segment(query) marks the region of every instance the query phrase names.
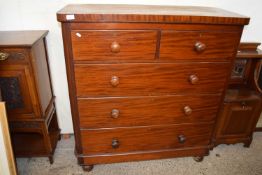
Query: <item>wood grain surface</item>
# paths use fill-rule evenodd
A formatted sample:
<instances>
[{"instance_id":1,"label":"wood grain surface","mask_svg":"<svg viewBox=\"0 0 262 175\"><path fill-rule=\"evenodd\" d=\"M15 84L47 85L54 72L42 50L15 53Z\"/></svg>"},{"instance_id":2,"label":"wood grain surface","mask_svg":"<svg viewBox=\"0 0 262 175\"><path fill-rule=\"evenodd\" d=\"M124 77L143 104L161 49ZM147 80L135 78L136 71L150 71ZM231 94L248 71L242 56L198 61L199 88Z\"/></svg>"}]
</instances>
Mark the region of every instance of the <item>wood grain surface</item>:
<instances>
[{"instance_id":1,"label":"wood grain surface","mask_svg":"<svg viewBox=\"0 0 262 175\"><path fill-rule=\"evenodd\" d=\"M46 30L24 30L22 31L0 31L0 39L1 37L0 44L0 48L3 47L30 47L37 41L45 37L48 33L48 31Z\"/></svg>"},{"instance_id":2,"label":"wood grain surface","mask_svg":"<svg viewBox=\"0 0 262 175\"><path fill-rule=\"evenodd\" d=\"M112 96L125 96L148 95L170 94L181 93L219 93L223 91L226 82L226 78L228 75L228 70L231 64L219 63L182 63L180 64L170 63L168 64L92 64L88 65L80 64L75 65L75 77L77 93L77 97ZM189 79L190 75L197 75L200 81L195 84L190 84ZM112 86L110 82L113 76L117 76L119 79L119 84L115 87Z\"/></svg>"},{"instance_id":3,"label":"wood grain surface","mask_svg":"<svg viewBox=\"0 0 262 175\"><path fill-rule=\"evenodd\" d=\"M175 31L170 30L166 31L162 31L160 49L160 59L175 60L199 60L197 61L205 60L207 61L213 59L217 61L229 61L234 58L234 54L235 54L241 33L237 32L232 32L210 31ZM206 47L202 52L198 52L195 47L196 42L202 42Z\"/></svg>"},{"instance_id":4,"label":"wood grain surface","mask_svg":"<svg viewBox=\"0 0 262 175\"><path fill-rule=\"evenodd\" d=\"M102 5L92 4L72 4L65 7L57 12L57 20L61 22L144 22L148 23L152 22L181 23L221 24L240 25L244 25L249 23L249 18L238 14L217 8L193 6L163 6L141 5L118 5L106 4ZM67 17L66 15L74 15L73 19Z\"/></svg>"},{"instance_id":5,"label":"wood grain surface","mask_svg":"<svg viewBox=\"0 0 262 175\"><path fill-rule=\"evenodd\" d=\"M212 131L212 124L208 123L209 124L199 124L177 125L149 126L141 127L114 128L102 129L96 129L82 130L81 134L83 146L83 154L92 154L115 153L120 153L150 150L168 149L185 147L200 146L208 145L210 142L210 138ZM112 140L119 140L119 148L112 148ZM186 139L184 143L179 143L178 136L183 135Z\"/></svg>"},{"instance_id":6,"label":"wood grain surface","mask_svg":"<svg viewBox=\"0 0 262 175\"><path fill-rule=\"evenodd\" d=\"M140 97L123 97L101 98L95 98L79 99L78 104L80 123L80 128L92 128L115 127L142 126L150 125L182 123L192 123L209 122L213 121L216 116L221 97L221 95L180 95L156 96L150 97L146 96ZM192 109L192 113L189 115L185 115L184 109L187 105ZM119 110L119 115L115 118L111 116L112 110Z\"/></svg>"},{"instance_id":7,"label":"wood grain surface","mask_svg":"<svg viewBox=\"0 0 262 175\"><path fill-rule=\"evenodd\" d=\"M154 59L155 57L157 38L157 31L149 30L103 30L73 30L71 33L73 54L74 60L100 61L121 60L128 60L130 61L135 60L139 61L150 60ZM119 45L120 48L118 53L111 51L111 46L114 42Z\"/></svg>"},{"instance_id":8,"label":"wood grain surface","mask_svg":"<svg viewBox=\"0 0 262 175\"><path fill-rule=\"evenodd\" d=\"M200 147L179 148L173 149L167 149L157 150L149 151L151 150L145 151L133 152L123 153L105 154L87 155L89 154L82 155L78 155L78 159L83 161L83 165L92 165L108 163L121 162L139 161L146 160L161 159L178 157L193 156L207 156L209 153L209 147L207 146L202 146Z\"/></svg>"}]
</instances>

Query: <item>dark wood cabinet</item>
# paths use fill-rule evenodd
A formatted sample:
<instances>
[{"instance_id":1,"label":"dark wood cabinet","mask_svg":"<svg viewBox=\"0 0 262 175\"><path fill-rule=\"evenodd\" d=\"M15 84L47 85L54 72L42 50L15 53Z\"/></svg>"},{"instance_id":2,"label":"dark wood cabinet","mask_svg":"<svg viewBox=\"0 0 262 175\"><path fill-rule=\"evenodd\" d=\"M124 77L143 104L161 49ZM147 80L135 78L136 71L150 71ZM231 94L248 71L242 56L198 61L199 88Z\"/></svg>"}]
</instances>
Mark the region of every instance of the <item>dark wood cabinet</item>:
<instances>
[{"instance_id":1,"label":"dark wood cabinet","mask_svg":"<svg viewBox=\"0 0 262 175\"><path fill-rule=\"evenodd\" d=\"M244 146L247 147L251 144L252 136L261 112L262 100L261 96L257 92L245 89L230 89L226 91L226 95L223 106L220 110L219 119L217 125L216 124L217 129L215 139L215 144L217 145L222 143L229 144L240 143L244 143Z\"/></svg>"},{"instance_id":2,"label":"dark wood cabinet","mask_svg":"<svg viewBox=\"0 0 262 175\"><path fill-rule=\"evenodd\" d=\"M31 114L35 113L34 112L33 101L37 94L33 91L29 90L33 89L32 84L29 83L32 82L32 78L30 75L29 67L26 65L3 65L5 64L1 65L0 76L0 83L1 91L3 98L6 103L6 107L8 112L9 121L12 120L20 119L35 118L36 116Z\"/></svg>"},{"instance_id":3,"label":"dark wood cabinet","mask_svg":"<svg viewBox=\"0 0 262 175\"><path fill-rule=\"evenodd\" d=\"M50 158L50 162L53 163L53 153L60 135L60 130L58 126L53 94L49 72L45 37L49 31L2 31L0 34L0 86L2 98L6 103L7 110L14 151L16 157L47 156Z\"/></svg>"},{"instance_id":4,"label":"dark wood cabinet","mask_svg":"<svg viewBox=\"0 0 262 175\"><path fill-rule=\"evenodd\" d=\"M234 63L227 91L225 97L223 105L220 110L216 126L216 130L214 140L215 145L221 144L225 144L244 143L244 147L249 147L252 141L252 137L253 133L256 129L256 125L258 121L262 111L262 96L260 87L258 86L259 80L259 75L257 78L256 75L261 73L260 69L261 65L262 52L257 48L260 43L241 43L239 47L237 57Z\"/></svg>"},{"instance_id":5,"label":"dark wood cabinet","mask_svg":"<svg viewBox=\"0 0 262 175\"><path fill-rule=\"evenodd\" d=\"M249 18L240 16L218 9L199 7L136 6L114 5L69 5L57 13L58 21L62 22L62 28L69 90L76 145L76 154L79 163L86 170L91 170L95 164L189 156L196 157L196 161L201 161L204 155L208 155L212 142L212 137L217 114L228 80L244 25L248 24Z\"/></svg>"}]
</instances>

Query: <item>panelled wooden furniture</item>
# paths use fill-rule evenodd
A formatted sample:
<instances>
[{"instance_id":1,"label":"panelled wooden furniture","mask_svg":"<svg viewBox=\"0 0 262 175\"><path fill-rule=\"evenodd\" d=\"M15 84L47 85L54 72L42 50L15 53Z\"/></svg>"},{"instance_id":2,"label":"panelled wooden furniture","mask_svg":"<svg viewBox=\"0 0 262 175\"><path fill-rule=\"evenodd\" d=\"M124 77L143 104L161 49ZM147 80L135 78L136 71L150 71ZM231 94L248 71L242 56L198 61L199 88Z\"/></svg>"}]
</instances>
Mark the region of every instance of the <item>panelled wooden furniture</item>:
<instances>
[{"instance_id":1,"label":"panelled wooden furniture","mask_svg":"<svg viewBox=\"0 0 262 175\"><path fill-rule=\"evenodd\" d=\"M235 56L244 25L248 24L249 18L215 8L197 7L146 6L106 5L69 5L57 13L57 18L62 24L69 90L72 112L76 144L76 154L79 163L86 170L91 170L94 164L154 159L183 156L194 156L199 162L209 151L218 109L220 105Z\"/></svg>"},{"instance_id":2,"label":"panelled wooden furniture","mask_svg":"<svg viewBox=\"0 0 262 175\"><path fill-rule=\"evenodd\" d=\"M6 103L9 123L14 151L16 157L48 156L51 164L53 161L53 154L58 140L60 136L60 130L58 126L53 94L51 84L49 71L45 38L48 32L49 31L0 31L0 88L3 99Z\"/></svg>"},{"instance_id":3,"label":"panelled wooden furniture","mask_svg":"<svg viewBox=\"0 0 262 175\"><path fill-rule=\"evenodd\" d=\"M261 71L261 67L262 52L257 48L260 43L240 43L239 49L235 63L232 70L231 77L229 84L229 88L226 92L226 94L222 108L220 110L219 118L218 122L216 126L216 130L214 140L215 145L222 144L244 143L244 147L249 147L252 141L252 136L262 111L262 84L260 87L259 85L262 81Z\"/></svg>"}]
</instances>

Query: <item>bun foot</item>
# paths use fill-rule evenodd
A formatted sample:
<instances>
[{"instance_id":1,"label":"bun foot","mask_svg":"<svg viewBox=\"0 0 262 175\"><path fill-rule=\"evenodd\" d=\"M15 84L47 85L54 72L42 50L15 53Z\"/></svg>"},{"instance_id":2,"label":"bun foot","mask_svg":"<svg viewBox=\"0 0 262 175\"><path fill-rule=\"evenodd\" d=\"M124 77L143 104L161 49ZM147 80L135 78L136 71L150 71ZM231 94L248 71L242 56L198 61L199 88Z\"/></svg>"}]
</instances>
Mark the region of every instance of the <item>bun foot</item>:
<instances>
[{"instance_id":1,"label":"bun foot","mask_svg":"<svg viewBox=\"0 0 262 175\"><path fill-rule=\"evenodd\" d=\"M204 158L203 156L197 156L192 158L197 162L202 162Z\"/></svg>"},{"instance_id":2,"label":"bun foot","mask_svg":"<svg viewBox=\"0 0 262 175\"><path fill-rule=\"evenodd\" d=\"M60 142L61 138L61 134L59 134L58 139Z\"/></svg>"},{"instance_id":3,"label":"bun foot","mask_svg":"<svg viewBox=\"0 0 262 175\"><path fill-rule=\"evenodd\" d=\"M249 148L251 143L252 142L246 142L245 144L244 142L244 147L247 148Z\"/></svg>"},{"instance_id":4,"label":"bun foot","mask_svg":"<svg viewBox=\"0 0 262 175\"><path fill-rule=\"evenodd\" d=\"M48 156L50 164L53 164L54 162L53 156L49 156L49 158Z\"/></svg>"},{"instance_id":5,"label":"bun foot","mask_svg":"<svg viewBox=\"0 0 262 175\"><path fill-rule=\"evenodd\" d=\"M249 138L248 140L244 142L244 146L245 148L249 148L252 142L252 138Z\"/></svg>"},{"instance_id":6,"label":"bun foot","mask_svg":"<svg viewBox=\"0 0 262 175\"><path fill-rule=\"evenodd\" d=\"M82 168L84 171L88 172L92 171L92 170L94 166L92 165L83 165Z\"/></svg>"}]
</instances>

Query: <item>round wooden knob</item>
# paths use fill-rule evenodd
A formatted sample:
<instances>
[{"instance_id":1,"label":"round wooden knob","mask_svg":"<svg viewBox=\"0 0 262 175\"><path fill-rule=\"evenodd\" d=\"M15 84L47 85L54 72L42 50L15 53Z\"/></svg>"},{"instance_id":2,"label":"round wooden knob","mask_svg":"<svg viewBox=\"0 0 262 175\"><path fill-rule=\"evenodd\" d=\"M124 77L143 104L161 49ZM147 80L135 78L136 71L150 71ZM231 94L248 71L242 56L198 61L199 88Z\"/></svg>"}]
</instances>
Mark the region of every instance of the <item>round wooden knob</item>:
<instances>
[{"instance_id":1,"label":"round wooden knob","mask_svg":"<svg viewBox=\"0 0 262 175\"><path fill-rule=\"evenodd\" d=\"M246 102L244 101L242 101L241 104L243 109L245 109L247 106Z\"/></svg>"},{"instance_id":2,"label":"round wooden knob","mask_svg":"<svg viewBox=\"0 0 262 175\"><path fill-rule=\"evenodd\" d=\"M206 49L206 45L204 43L200 42L196 42L195 45L195 50L200 53L201 52L202 52Z\"/></svg>"},{"instance_id":3,"label":"round wooden knob","mask_svg":"<svg viewBox=\"0 0 262 175\"><path fill-rule=\"evenodd\" d=\"M113 139L112 142L111 146L113 146L111 147L115 149L119 148L120 144L118 140L117 139Z\"/></svg>"},{"instance_id":4,"label":"round wooden knob","mask_svg":"<svg viewBox=\"0 0 262 175\"><path fill-rule=\"evenodd\" d=\"M192 110L189 106L185 106L184 108L184 112L187 116L188 115L192 114Z\"/></svg>"},{"instance_id":5,"label":"round wooden knob","mask_svg":"<svg viewBox=\"0 0 262 175\"><path fill-rule=\"evenodd\" d=\"M179 135L178 138L179 143L184 143L186 141L186 137L183 135Z\"/></svg>"},{"instance_id":6,"label":"round wooden knob","mask_svg":"<svg viewBox=\"0 0 262 175\"><path fill-rule=\"evenodd\" d=\"M112 86L114 87L118 86L119 82L119 78L116 76L112 76L110 81Z\"/></svg>"},{"instance_id":7,"label":"round wooden knob","mask_svg":"<svg viewBox=\"0 0 262 175\"><path fill-rule=\"evenodd\" d=\"M111 45L111 50L113 53L117 53L120 52L120 47L119 43L114 41Z\"/></svg>"},{"instance_id":8,"label":"round wooden knob","mask_svg":"<svg viewBox=\"0 0 262 175\"><path fill-rule=\"evenodd\" d=\"M195 75L190 75L189 80L191 84L196 84L199 80L199 78Z\"/></svg>"},{"instance_id":9,"label":"round wooden knob","mask_svg":"<svg viewBox=\"0 0 262 175\"><path fill-rule=\"evenodd\" d=\"M114 118L118 118L119 116L119 112L120 114L119 110L115 109L114 108L111 112L111 117Z\"/></svg>"}]
</instances>

